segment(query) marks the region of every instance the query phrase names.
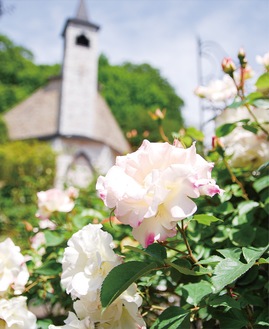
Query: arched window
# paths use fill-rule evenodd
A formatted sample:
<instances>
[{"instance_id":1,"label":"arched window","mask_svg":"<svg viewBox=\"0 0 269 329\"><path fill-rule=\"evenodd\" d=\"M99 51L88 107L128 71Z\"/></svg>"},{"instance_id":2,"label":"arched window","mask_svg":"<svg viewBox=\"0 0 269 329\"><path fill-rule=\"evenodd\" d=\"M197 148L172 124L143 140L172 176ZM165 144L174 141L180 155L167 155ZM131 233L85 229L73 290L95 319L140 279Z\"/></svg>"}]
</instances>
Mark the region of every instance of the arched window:
<instances>
[{"instance_id":1,"label":"arched window","mask_svg":"<svg viewBox=\"0 0 269 329\"><path fill-rule=\"evenodd\" d=\"M82 46L86 47L90 47L90 42L88 38L83 34L79 35L76 39L76 44Z\"/></svg>"},{"instance_id":2,"label":"arched window","mask_svg":"<svg viewBox=\"0 0 269 329\"><path fill-rule=\"evenodd\" d=\"M82 187L87 187L92 180L94 176L95 171L88 156L83 152L78 152L73 158L73 160L69 165L67 169L66 175L66 179L67 183L75 186Z\"/></svg>"}]
</instances>

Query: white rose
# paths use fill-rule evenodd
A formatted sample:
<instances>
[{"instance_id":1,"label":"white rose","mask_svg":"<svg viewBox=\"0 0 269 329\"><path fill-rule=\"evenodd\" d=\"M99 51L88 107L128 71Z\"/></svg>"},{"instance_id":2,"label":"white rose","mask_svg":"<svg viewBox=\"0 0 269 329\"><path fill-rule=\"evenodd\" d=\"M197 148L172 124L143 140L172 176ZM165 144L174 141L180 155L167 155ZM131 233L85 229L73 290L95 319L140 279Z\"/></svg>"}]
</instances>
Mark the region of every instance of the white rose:
<instances>
[{"instance_id":1,"label":"white rose","mask_svg":"<svg viewBox=\"0 0 269 329\"><path fill-rule=\"evenodd\" d=\"M26 301L26 297L20 296L19 297L15 297L8 300L4 299L0 299L0 328L7 329L37 329L36 322L36 316L31 312L27 308Z\"/></svg>"},{"instance_id":2,"label":"white rose","mask_svg":"<svg viewBox=\"0 0 269 329\"><path fill-rule=\"evenodd\" d=\"M234 167L248 167L251 169L255 169L264 163L269 160L269 142L266 135L260 131L256 134L246 130L242 127L243 123L237 123L237 127L229 134L220 139L225 149L225 154L230 157L230 164ZM244 119L248 119L253 123L253 118L246 108L238 108L236 109L225 109L222 113L216 120L216 125L217 127L226 123L233 123ZM252 110L261 125L268 130L269 112L267 109L260 109L256 108Z\"/></svg>"},{"instance_id":3,"label":"white rose","mask_svg":"<svg viewBox=\"0 0 269 329\"><path fill-rule=\"evenodd\" d=\"M237 93L237 90L234 82L230 76L225 74L222 80L211 80L207 86L200 86L196 88L195 93L199 97L208 99L209 101L216 102L224 102L230 99L235 97Z\"/></svg>"},{"instance_id":4,"label":"white rose","mask_svg":"<svg viewBox=\"0 0 269 329\"><path fill-rule=\"evenodd\" d=\"M82 319L89 317L96 325L98 322L98 328L103 329L124 329L126 328L131 329L146 328L145 323L138 309L142 302L142 298L138 293L136 289L136 285L132 284L129 288L122 293L111 305L107 307L105 311L102 310L99 293L96 301L92 302L88 299L84 297L74 303L74 308L79 318Z\"/></svg>"},{"instance_id":5,"label":"white rose","mask_svg":"<svg viewBox=\"0 0 269 329\"><path fill-rule=\"evenodd\" d=\"M7 238L6 240L0 243L0 295L3 295L11 286L14 290L14 294L20 294L22 293L27 282L29 278L29 273L25 263L25 258L20 252L20 248L14 244L10 238Z\"/></svg>"},{"instance_id":6,"label":"white rose","mask_svg":"<svg viewBox=\"0 0 269 329\"><path fill-rule=\"evenodd\" d=\"M65 325L61 326L49 325L48 329L89 329L95 329L94 323L88 318L88 317L82 320L79 320L75 314L71 312L69 312L68 318L64 321L65 323Z\"/></svg>"},{"instance_id":7,"label":"white rose","mask_svg":"<svg viewBox=\"0 0 269 329\"><path fill-rule=\"evenodd\" d=\"M68 294L70 293L73 298L87 295L89 299L94 300L96 299L96 294L106 276L112 268L121 263L121 258L114 253L112 237L109 233L105 232L101 229L102 225L100 224L89 224L72 236L68 242L68 246L65 250L63 260L62 262L63 270L61 281L62 285L65 287Z\"/></svg>"}]
</instances>

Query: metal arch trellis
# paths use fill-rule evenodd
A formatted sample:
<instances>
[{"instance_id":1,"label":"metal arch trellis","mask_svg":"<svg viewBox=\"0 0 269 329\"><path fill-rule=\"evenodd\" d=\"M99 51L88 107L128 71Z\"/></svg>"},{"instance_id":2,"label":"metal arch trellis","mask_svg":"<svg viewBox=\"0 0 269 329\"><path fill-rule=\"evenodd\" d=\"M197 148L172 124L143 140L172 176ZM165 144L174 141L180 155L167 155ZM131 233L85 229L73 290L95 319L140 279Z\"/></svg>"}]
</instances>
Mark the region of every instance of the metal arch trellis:
<instances>
[{"instance_id":1,"label":"metal arch trellis","mask_svg":"<svg viewBox=\"0 0 269 329\"><path fill-rule=\"evenodd\" d=\"M222 74L221 66L221 62L224 57L228 57L227 53L221 45L214 41L208 40L203 40L199 37L197 37L197 65L198 85L204 86L208 84L212 80L220 78ZM219 112L221 110L209 101L205 99L200 98L199 105L199 127L202 132L205 128L205 125L215 117ZM210 69L207 73L203 64L203 60L207 61ZM208 120L205 120L205 111L210 112L212 117Z\"/></svg>"}]
</instances>

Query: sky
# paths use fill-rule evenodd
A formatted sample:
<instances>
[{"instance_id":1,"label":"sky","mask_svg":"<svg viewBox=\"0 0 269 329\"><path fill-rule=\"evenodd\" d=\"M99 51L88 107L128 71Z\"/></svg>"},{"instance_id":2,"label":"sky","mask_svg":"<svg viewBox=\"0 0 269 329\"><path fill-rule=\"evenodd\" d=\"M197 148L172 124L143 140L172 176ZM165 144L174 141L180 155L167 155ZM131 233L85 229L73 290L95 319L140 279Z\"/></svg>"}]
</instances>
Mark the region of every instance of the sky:
<instances>
[{"instance_id":1,"label":"sky","mask_svg":"<svg viewBox=\"0 0 269 329\"><path fill-rule=\"evenodd\" d=\"M216 78L221 74L220 63L223 58L229 56L235 59L240 47L244 47L250 64L258 74L262 69L255 61L256 55L262 55L269 51L269 0L85 0L90 21L101 26L99 34L99 53L104 53L108 58L111 64L117 65L127 61L136 64L147 63L160 70L161 75L174 87L176 92L185 102L183 113L186 125L199 127L199 100L194 94L194 90L198 85L198 46L197 39L200 38L203 46L210 54L211 61L202 56L202 76ZM38 64L48 64L61 63L63 55L63 40L61 35L66 19L75 17L80 0L2 0L4 8L4 14L0 19L0 33L7 35L12 41L27 48L32 51Z\"/></svg>"}]
</instances>

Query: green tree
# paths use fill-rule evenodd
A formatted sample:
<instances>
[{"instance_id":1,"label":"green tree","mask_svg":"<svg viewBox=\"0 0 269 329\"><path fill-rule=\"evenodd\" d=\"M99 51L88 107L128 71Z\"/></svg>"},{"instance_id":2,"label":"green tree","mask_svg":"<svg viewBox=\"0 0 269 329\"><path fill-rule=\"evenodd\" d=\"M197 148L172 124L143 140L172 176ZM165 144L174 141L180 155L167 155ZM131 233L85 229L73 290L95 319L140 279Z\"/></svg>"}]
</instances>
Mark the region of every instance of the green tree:
<instances>
[{"instance_id":1,"label":"green tree","mask_svg":"<svg viewBox=\"0 0 269 329\"><path fill-rule=\"evenodd\" d=\"M32 93L36 89L45 84L45 83L50 76L59 74L60 70L60 65L37 65L33 62L34 60L33 54L25 48L14 44L9 38L3 35L0 35L0 114L6 111L16 104L24 99Z\"/></svg>"},{"instance_id":2,"label":"green tree","mask_svg":"<svg viewBox=\"0 0 269 329\"><path fill-rule=\"evenodd\" d=\"M143 135L152 141L157 141L161 139L157 129L157 122L152 120L149 115L149 112L154 112L157 108L166 109L166 119L164 123L164 130L169 138L172 132L177 131L182 126L183 122L180 110L183 104L182 99L176 95L174 88L161 76L159 71L148 64L137 65L129 63L112 66L104 55L101 55L99 59L99 81L101 92L105 98L125 134L133 130L137 130L137 135L133 136L130 141L133 146L140 145Z\"/></svg>"}]
</instances>

